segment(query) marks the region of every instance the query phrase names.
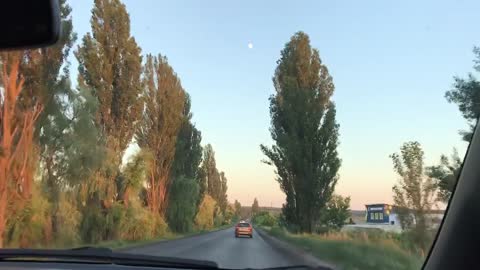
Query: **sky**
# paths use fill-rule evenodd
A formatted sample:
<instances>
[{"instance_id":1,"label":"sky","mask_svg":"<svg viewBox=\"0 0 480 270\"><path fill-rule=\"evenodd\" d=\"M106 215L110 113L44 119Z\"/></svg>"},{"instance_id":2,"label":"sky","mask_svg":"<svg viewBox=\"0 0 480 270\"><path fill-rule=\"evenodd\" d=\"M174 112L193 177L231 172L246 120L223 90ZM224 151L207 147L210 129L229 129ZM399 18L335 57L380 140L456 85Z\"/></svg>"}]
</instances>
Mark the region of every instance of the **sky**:
<instances>
[{"instance_id":1,"label":"sky","mask_svg":"<svg viewBox=\"0 0 480 270\"><path fill-rule=\"evenodd\" d=\"M275 179L274 168L261 162L263 158L259 144L272 144L269 132L270 121L268 97L274 93L272 78L281 50L295 32L304 30L310 37L311 45L319 50L322 61L327 66L335 84L333 99L337 106L337 120L340 125L340 139L339 154L342 161L336 193L351 197L351 208L359 210L369 203L392 203L391 189L398 179L393 170L390 154L397 152L404 142L415 140L420 142L425 152L425 165L437 164L441 154L450 154L455 146L462 157L468 145L460 139L457 131L468 128L455 104L449 104L444 97L445 92L451 89L454 76L465 76L473 70L473 45L480 45L480 29L478 25L478 12L480 5L478 0L430 1L280 1L276 0L212 1L192 1L124 0L131 22L131 32L144 53L166 55L192 99L193 120L202 133L202 144L211 143L216 153L217 167L226 173L228 180L228 196L230 201L237 199L244 205L251 205L255 196L262 206L281 206L285 198ZM93 1L69 0L73 10L74 31L78 34L78 41L88 31ZM72 77L76 78L78 62L71 55Z\"/></svg>"}]
</instances>

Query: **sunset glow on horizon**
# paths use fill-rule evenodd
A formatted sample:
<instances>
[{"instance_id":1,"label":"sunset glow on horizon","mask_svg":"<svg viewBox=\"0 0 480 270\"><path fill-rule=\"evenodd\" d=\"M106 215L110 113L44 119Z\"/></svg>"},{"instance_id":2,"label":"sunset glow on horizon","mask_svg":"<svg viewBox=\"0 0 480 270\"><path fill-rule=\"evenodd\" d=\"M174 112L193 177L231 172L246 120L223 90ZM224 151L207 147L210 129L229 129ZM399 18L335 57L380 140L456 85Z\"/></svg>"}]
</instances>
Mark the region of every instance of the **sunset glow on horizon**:
<instances>
[{"instance_id":1,"label":"sunset glow on horizon","mask_svg":"<svg viewBox=\"0 0 480 270\"><path fill-rule=\"evenodd\" d=\"M311 45L319 50L322 63L327 66L335 84L334 100L337 108L337 121L340 126L339 156L342 161L336 193L351 197L351 209L362 210L368 203L392 203L392 187L397 181L389 155L398 151L402 143L414 140L420 142L425 151L425 166L438 164L441 154L449 156L455 146L462 158L468 145L462 141L459 131L469 128L456 105L448 103L443 94L452 88L453 76L466 76L472 69L472 47L480 44L476 21L478 16L473 6L459 12L458 5L479 6L479 2L469 1L452 4L432 2L377 2L373 3L355 2L345 3L313 1L303 6L286 3L275 13L271 12L272 1L245 1L234 3L219 1L207 6L193 1L186 7L174 2L142 1L142 6L135 0L124 1L131 17L132 34L142 47L142 52L167 55L169 62L182 80L182 85L191 96L193 121L202 134L202 144L211 143L216 154L217 166L228 178L228 197L230 202L238 200L245 206L250 206L256 197L261 206L281 207L285 197L275 179L274 168L261 162L265 158L259 149L260 144L271 145L269 105L268 99L274 92L272 79L280 51L293 33L302 30L310 36ZM89 30L89 17L92 6L82 1L72 1L74 28L80 38ZM72 78L76 78L77 61L72 55ZM378 10L375 16L367 16L365 10ZM303 14L298 16L285 17L292 14ZM158 16L158 10L162 10L162 16ZM320 9L323 16L317 16Z\"/></svg>"}]
</instances>

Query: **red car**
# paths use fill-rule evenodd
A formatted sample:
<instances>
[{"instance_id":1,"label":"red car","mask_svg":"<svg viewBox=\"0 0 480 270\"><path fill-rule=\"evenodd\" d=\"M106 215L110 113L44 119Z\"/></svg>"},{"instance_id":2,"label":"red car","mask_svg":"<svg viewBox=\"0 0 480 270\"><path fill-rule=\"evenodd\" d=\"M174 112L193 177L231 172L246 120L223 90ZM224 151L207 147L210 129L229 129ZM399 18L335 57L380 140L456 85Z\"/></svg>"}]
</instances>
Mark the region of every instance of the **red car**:
<instances>
[{"instance_id":1,"label":"red car","mask_svg":"<svg viewBox=\"0 0 480 270\"><path fill-rule=\"evenodd\" d=\"M240 236L249 236L251 239L253 236L253 229L251 224L246 222L241 222L237 224L235 228L235 237L237 238Z\"/></svg>"}]
</instances>

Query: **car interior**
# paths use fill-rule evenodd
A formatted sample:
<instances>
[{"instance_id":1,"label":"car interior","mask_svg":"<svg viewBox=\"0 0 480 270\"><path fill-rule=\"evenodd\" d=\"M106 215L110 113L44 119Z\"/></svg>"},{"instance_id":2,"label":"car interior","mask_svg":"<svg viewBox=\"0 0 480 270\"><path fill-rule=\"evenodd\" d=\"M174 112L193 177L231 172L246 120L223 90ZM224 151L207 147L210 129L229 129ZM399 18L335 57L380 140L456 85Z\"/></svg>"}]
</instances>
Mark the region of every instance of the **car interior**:
<instances>
[{"instance_id":1,"label":"car interior","mask_svg":"<svg viewBox=\"0 0 480 270\"><path fill-rule=\"evenodd\" d=\"M478 125L477 125L471 142L467 151L464 163L452 197L450 199L445 218L444 218L435 241L424 265L424 269L473 269L478 268L477 248L480 237L479 225L480 225L479 207L480 203L478 193L480 190L480 168L478 165L480 161L480 134Z\"/></svg>"},{"instance_id":2,"label":"car interior","mask_svg":"<svg viewBox=\"0 0 480 270\"><path fill-rule=\"evenodd\" d=\"M480 129L477 124L473 138L468 148L460 176L457 182L454 194L450 199L445 216L441 224L440 229L424 264L423 269L431 270L450 269L479 269L478 247L480 242ZM23 48L35 48L52 45L59 39L60 31L58 2L54 0L37 0L33 1L21 0L14 1L3 1L2 6L3 13L0 19L2 26L2 35L0 39L0 50L8 50ZM30 263L22 261L21 267L45 267L40 263ZM14 262L0 262L0 267L8 265L12 267L20 266ZM19 15L9 11L22 8L21 19L17 19ZM67 266L48 262L52 268L62 268ZM207 269L214 268L214 265L205 264L199 268ZM179 265L179 268L188 268L189 264ZM132 261L125 264L134 265L134 260ZM81 268L90 268L87 264Z\"/></svg>"}]
</instances>

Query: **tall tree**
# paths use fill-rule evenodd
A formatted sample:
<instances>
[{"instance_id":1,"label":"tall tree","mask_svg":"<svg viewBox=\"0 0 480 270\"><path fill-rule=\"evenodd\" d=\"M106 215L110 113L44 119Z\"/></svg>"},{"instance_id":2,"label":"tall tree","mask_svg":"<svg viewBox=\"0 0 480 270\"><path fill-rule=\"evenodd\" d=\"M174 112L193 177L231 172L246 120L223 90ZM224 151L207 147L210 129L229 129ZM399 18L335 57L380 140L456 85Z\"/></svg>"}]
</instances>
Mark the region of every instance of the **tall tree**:
<instances>
[{"instance_id":1,"label":"tall tree","mask_svg":"<svg viewBox=\"0 0 480 270\"><path fill-rule=\"evenodd\" d=\"M96 121L102 133L106 134L107 144L114 154L114 164L119 165L124 152L131 141L141 116L142 101L140 96L142 89L141 77L142 69L142 64L141 50L130 33L130 20L125 5L118 0L95 0L91 20L92 34L88 33L83 37L82 42L75 53L79 63L79 86L91 89L93 96L97 97L99 104Z\"/></svg>"},{"instance_id":2,"label":"tall tree","mask_svg":"<svg viewBox=\"0 0 480 270\"><path fill-rule=\"evenodd\" d=\"M215 153L212 146L208 143L203 150L203 162L201 167L203 179L202 178L201 192L202 196L205 192L206 193L212 196L215 194L218 187L218 179L219 181L218 171L216 167Z\"/></svg>"},{"instance_id":3,"label":"tall tree","mask_svg":"<svg viewBox=\"0 0 480 270\"><path fill-rule=\"evenodd\" d=\"M241 218L241 203L237 200L235 200L234 205L234 212L235 210L234 214L237 218Z\"/></svg>"},{"instance_id":4,"label":"tall tree","mask_svg":"<svg viewBox=\"0 0 480 270\"><path fill-rule=\"evenodd\" d=\"M30 201L33 184L33 175L35 166L33 141L35 124L42 110L42 106L36 103L29 107L19 109L19 105L20 101L19 96L23 88L24 82L24 78L20 75L19 70L20 63L22 56L20 52L7 52L0 55L1 75L0 88L2 88L0 103L0 148L1 152L0 157L0 247L4 246L4 237L7 222L12 213L6 212L20 210ZM8 204L13 205L13 209L8 209Z\"/></svg>"},{"instance_id":5,"label":"tall tree","mask_svg":"<svg viewBox=\"0 0 480 270\"><path fill-rule=\"evenodd\" d=\"M438 199L443 202L448 203L450 197L454 189L457 180L459 176L462 164L462 160L460 158L456 149L454 149L450 159L447 156L443 155L440 158L440 165L430 166L426 168L426 174L430 177L434 179L435 183L438 188Z\"/></svg>"},{"instance_id":6,"label":"tall tree","mask_svg":"<svg viewBox=\"0 0 480 270\"><path fill-rule=\"evenodd\" d=\"M147 200L149 208L154 212L158 212L162 215L165 213L168 196L167 192L170 184L170 171L175 157L177 136L182 124L185 101L185 92L182 87L179 79L171 66L169 65L166 57L160 55L157 57L148 54L144 70L144 79L145 89L144 93L145 105L143 116L136 137L138 143L141 148L147 149L152 152L153 157L148 184L147 195Z\"/></svg>"},{"instance_id":7,"label":"tall tree","mask_svg":"<svg viewBox=\"0 0 480 270\"><path fill-rule=\"evenodd\" d=\"M254 201L251 208L252 216L254 216L259 213L260 209L259 208L259 204L257 198L254 198Z\"/></svg>"},{"instance_id":8,"label":"tall tree","mask_svg":"<svg viewBox=\"0 0 480 270\"><path fill-rule=\"evenodd\" d=\"M463 116L467 121L470 127L469 131L461 131L460 133L465 141L470 142L476 122L480 114L480 82L476 76L472 73L470 73L467 78L454 77L454 82L453 89L446 92L445 97L449 102L457 104L459 109ZM475 47L473 51L475 55L476 59L474 59L474 68L476 72L480 72L480 47Z\"/></svg>"},{"instance_id":9,"label":"tall tree","mask_svg":"<svg viewBox=\"0 0 480 270\"><path fill-rule=\"evenodd\" d=\"M219 206L224 216L228 206L228 201L227 190L228 188L227 183L227 179L224 172L221 172L220 175L220 186L221 188L219 192L218 197Z\"/></svg>"},{"instance_id":10,"label":"tall tree","mask_svg":"<svg viewBox=\"0 0 480 270\"><path fill-rule=\"evenodd\" d=\"M436 190L436 186L433 180L425 175L424 166L424 153L419 142L413 141L402 144L400 150L400 154L396 153L391 155L395 172L400 176L398 184L394 185L393 189L393 199L396 206L398 214L402 227L406 229L412 229L413 234L416 241L422 248L426 249L427 241L425 240L427 229L426 214L431 210L434 204L434 198Z\"/></svg>"},{"instance_id":11,"label":"tall tree","mask_svg":"<svg viewBox=\"0 0 480 270\"><path fill-rule=\"evenodd\" d=\"M311 232L320 217L322 211L332 195L337 181L337 173L341 163L337 152L339 127L335 119L336 111L333 103L330 98L334 90L333 82L327 68L321 61L318 50L311 48L309 38L304 32L297 32L290 40L282 51L280 60L277 61L277 66L273 80L276 93L270 97L271 135L276 144L269 148L261 144L261 149L268 159L265 163L276 166L277 179L282 190L286 195L286 202L283 207L283 212L287 222L298 227L303 231Z\"/></svg>"},{"instance_id":12,"label":"tall tree","mask_svg":"<svg viewBox=\"0 0 480 270\"><path fill-rule=\"evenodd\" d=\"M202 160L201 133L191 121L192 115L190 111L191 107L191 101L190 97L187 93L186 95L184 107L182 124L177 136L175 151L175 158L171 170L171 178L174 179L183 175L187 178L198 180L199 176L200 165Z\"/></svg>"},{"instance_id":13,"label":"tall tree","mask_svg":"<svg viewBox=\"0 0 480 270\"><path fill-rule=\"evenodd\" d=\"M227 179L224 172L219 172L216 166L215 153L212 146L208 144L204 147L203 156L203 162L200 171L201 171L200 188L202 197L204 193L205 193L211 196L217 203L220 208L223 215L224 215L228 205L227 190L228 188L227 183Z\"/></svg>"},{"instance_id":14,"label":"tall tree","mask_svg":"<svg viewBox=\"0 0 480 270\"><path fill-rule=\"evenodd\" d=\"M192 122L191 103L190 97L186 92L182 124L178 133L175 149L175 155L170 174L171 181L175 182L177 178L183 178L193 180L196 184L197 191L194 198L196 200L194 209L197 210L197 206L201 203L202 197L200 189L202 177L200 166L202 159L201 133ZM167 216L169 223L180 224L176 221L172 221L172 218L177 214L169 212L177 210L177 208L168 207L167 210ZM178 200L182 200L185 196L177 192L172 190L173 193L169 200L174 200L175 202L169 202L169 204L178 202ZM188 221L185 221L181 227L177 227L178 230L185 230L190 227ZM172 184L177 187L176 183ZM180 199L176 197L180 195ZM183 183L179 183L180 186ZM186 204L182 204L183 207ZM189 195L194 195L190 193Z\"/></svg>"},{"instance_id":15,"label":"tall tree","mask_svg":"<svg viewBox=\"0 0 480 270\"><path fill-rule=\"evenodd\" d=\"M141 50L130 33L130 20L125 5L118 0L95 0L91 20L91 33L87 33L83 38L75 53L78 63L78 82L79 88L89 90L98 101L98 107L95 117L95 122L104 143L107 147L105 159L101 167L82 185L83 203L84 203L81 226L81 234L84 240L97 241L119 236L120 220L117 209L118 192L116 188L120 179L120 165L124 152L132 139L140 118L143 104L141 99L142 85L141 79L142 69L142 63ZM96 232L91 232L94 227Z\"/></svg>"},{"instance_id":16,"label":"tall tree","mask_svg":"<svg viewBox=\"0 0 480 270\"><path fill-rule=\"evenodd\" d=\"M193 230L194 220L197 211L197 203L199 192L199 187L198 182L194 179L189 179L183 176L182 176L173 180L170 190L169 202L166 216L169 226L169 228L176 232L187 232Z\"/></svg>"},{"instance_id":17,"label":"tall tree","mask_svg":"<svg viewBox=\"0 0 480 270\"><path fill-rule=\"evenodd\" d=\"M73 32L71 9L65 0L60 0L60 6L61 26L62 32L60 39L55 45L43 48L22 51L23 56L20 66L20 72L25 79L24 88L20 96L22 108L27 110L36 104L41 105L43 109L36 123L35 136L35 142L39 148L40 160L44 169L42 179L48 191L46 193L52 206L52 224L53 232L57 232L57 214L62 182L59 171L64 167L64 163L58 160L63 157L62 148L65 143L64 136L70 126L67 111L69 106L68 101L74 94L71 90L69 82L69 64L67 59L77 35Z\"/></svg>"}]
</instances>

